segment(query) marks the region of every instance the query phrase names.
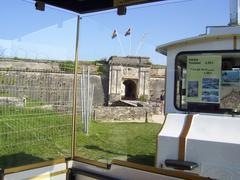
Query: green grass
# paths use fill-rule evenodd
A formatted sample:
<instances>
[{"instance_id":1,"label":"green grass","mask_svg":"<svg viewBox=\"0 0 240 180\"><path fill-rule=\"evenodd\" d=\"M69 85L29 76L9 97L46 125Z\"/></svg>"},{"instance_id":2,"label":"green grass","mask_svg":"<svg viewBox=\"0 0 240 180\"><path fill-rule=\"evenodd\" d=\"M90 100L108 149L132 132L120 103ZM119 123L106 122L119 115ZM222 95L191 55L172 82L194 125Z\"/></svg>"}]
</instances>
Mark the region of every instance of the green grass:
<instances>
[{"instance_id":1,"label":"green grass","mask_svg":"<svg viewBox=\"0 0 240 180\"><path fill-rule=\"evenodd\" d=\"M150 123L115 123L91 122L90 127L90 132L88 136L82 133L78 133L78 142L77 146L79 156L84 157L91 159L100 161L110 163L112 159L117 159L149 165L154 165L154 162L156 150L156 138L161 126L160 124Z\"/></svg>"},{"instance_id":2,"label":"green grass","mask_svg":"<svg viewBox=\"0 0 240 180\"><path fill-rule=\"evenodd\" d=\"M6 107L2 106L0 109L0 168L4 168L21 165L63 157L70 155L71 121L71 114L65 114L48 110L26 108ZM69 146L67 151L65 146ZM21 161L16 161L16 159L21 159Z\"/></svg>"},{"instance_id":3,"label":"green grass","mask_svg":"<svg viewBox=\"0 0 240 180\"><path fill-rule=\"evenodd\" d=\"M65 157L69 157L71 150L71 114L69 114L48 110L39 109L10 107L6 108L0 106L0 168L5 168L44 161L47 160ZM160 124L148 123L110 123L96 122L92 121L90 124L89 135L85 135L82 131L82 123L78 118L77 145L77 154L78 156L104 162L110 163L112 159L118 159L150 165L154 165L155 152L156 148L156 136L161 126Z\"/></svg>"},{"instance_id":4,"label":"green grass","mask_svg":"<svg viewBox=\"0 0 240 180\"><path fill-rule=\"evenodd\" d=\"M46 103L44 101L40 100L35 100L27 98L26 103L26 107L33 107L46 105Z\"/></svg>"},{"instance_id":5,"label":"green grass","mask_svg":"<svg viewBox=\"0 0 240 180\"><path fill-rule=\"evenodd\" d=\"M74 62L72 61L63 61L59 63L59 66L60 70L65 72L72 73L74 72Z\"/></svg>"},{"instance_id":6,"label":"green grass","mask_svg":"<svg viewBox=\"0 0 240 180\"><path fill-rule=\"evenodd\" d=\"M0 90L0 97L9 97L10 95L10 93L8 91Z\"/></svg>"}]
</instances>

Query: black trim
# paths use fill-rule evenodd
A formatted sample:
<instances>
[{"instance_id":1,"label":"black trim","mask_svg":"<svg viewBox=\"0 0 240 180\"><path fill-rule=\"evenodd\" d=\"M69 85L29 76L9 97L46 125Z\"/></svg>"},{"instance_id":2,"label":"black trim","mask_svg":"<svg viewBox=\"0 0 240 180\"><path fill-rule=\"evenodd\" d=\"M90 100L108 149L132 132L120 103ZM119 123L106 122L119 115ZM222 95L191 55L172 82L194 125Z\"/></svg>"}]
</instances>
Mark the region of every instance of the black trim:
<instances>
[{"instance_id":1,"label":"black trim","mask_svg":"<svg viewBox=\"0 0 240 180\"><path fill-rule=\"evenodd\" d=\"M177 160L167 159L165 160L165 164L167 167L171 167L175 169L184 170L193 170L199 166L198 164L194 162L187 161Z\"/></svg>"},{"instance_id":2,"label":"black trim","mask_svg":"<svg viewBox=\"0 0 240 180\"><path fill-rule=\"evenodd\" d=\"M198 55L209 53L240 53L240 50L211 50L207 51L182 51L178 53L175 57L174 66L174 95L173 102L175 109L179 111L190 112L197 112L210 113L225 114L223 113L233 114L232 109L218 109L218 111L215 111L210 108L209 108L205 111L201 111L203 110L199 108L195 110L194 108L193 110L186 108L188 109L179 108L176 103L177 101L177 85L176 87L177 79L177 75L176 71L177 67L177 57L183 54L185 55L192 54L200 54ZM196 103L200 106L206 105L205 103ZM206 104L208 105L210 104Z\"/></svg>"},{"instance_id":3,"label":"black trim","mask_svg":"<svg viewBox=\"0 0 240 180\"><path fill-rule=\"evenodd\" d=\"M111 176L107 176L99 174L98 174L91 172L83 170L76 168L73 168L69 169L69 171L67 175L67 180L75 180L77 176L77 175L81 175L85 177L92 178L100 180L118 180L120 179L109 177Z\"/></svg>"},{"instance_id":4,"label":"black trim","mask_svg":"<svg viewBox=\"0 0 240 180\"><path fill-rule=\"evenodd\" d=\"M40 1L50 5L65 9L79 13L89 13L101 11L116 8L114 5L114 0L32 0L35 1ZM126 0L126 6L129 5L133 5L147 3L159 1L166 1L164 0L143 0L145 1L135 3L130 0L128 3Z\"/></svg>"}]
</instances>

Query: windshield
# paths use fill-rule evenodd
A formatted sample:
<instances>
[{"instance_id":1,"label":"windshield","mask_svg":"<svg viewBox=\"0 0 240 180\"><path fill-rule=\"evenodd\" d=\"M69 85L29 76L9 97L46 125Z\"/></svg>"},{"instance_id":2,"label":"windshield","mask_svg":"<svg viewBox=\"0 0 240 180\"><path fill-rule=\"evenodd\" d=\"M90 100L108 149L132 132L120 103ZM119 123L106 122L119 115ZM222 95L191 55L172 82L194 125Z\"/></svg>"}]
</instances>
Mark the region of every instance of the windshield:
<instances>
[{"instance_id":1,"label":"windshield","mask_svg":"<svg viewBox=\"0 0 240 180\"><path fill-rule=\"evenodd\" d=\"M235 51L220 51L218 52L184 52L179 54L176 58L175 81L175 106L179 109L184 111L203 112L223 113L228 112L240 112L240 53Z\"/></svg>"},{"instance_id":2,"label":"windshield","mask_svg":"<svg viewBox=\"0 0 240 180\"><path fill-rule=\"evenodd\" d=\"M33 0L12 0L10 1L0 1L1 22L0 35L0 169L66 157L80 157L104 163L110 163L114 159L154 166L157 146L156 141L157 136L164 120L166 56L158 54L155 50L158 45L179 39L193 36L200 33L206 24L213 24L211 20L216 20L215 24L225 24L227 0L221 2L217 0L207 1L164 1L148 4L128 7L126 16L117 16L117 9L88 14L78 14L51 6L46 5L45 11L37 11ZM184 95L177 96L178 107L187 108ZM178 67L182 67L183 76L187 63L180 59ZM221 108L228 108L228 104L226 103ZM79 31L79 43L76 35ZM233 89L231 84L225 86ZM232 67L225 70L232 71ZM205 8L207 3L210 8ZM199 11L205 13L194 13ZM79 48L75 48L77 43ZM75 129L72 124L76 125Z\"/></svg>"}]
</instances>

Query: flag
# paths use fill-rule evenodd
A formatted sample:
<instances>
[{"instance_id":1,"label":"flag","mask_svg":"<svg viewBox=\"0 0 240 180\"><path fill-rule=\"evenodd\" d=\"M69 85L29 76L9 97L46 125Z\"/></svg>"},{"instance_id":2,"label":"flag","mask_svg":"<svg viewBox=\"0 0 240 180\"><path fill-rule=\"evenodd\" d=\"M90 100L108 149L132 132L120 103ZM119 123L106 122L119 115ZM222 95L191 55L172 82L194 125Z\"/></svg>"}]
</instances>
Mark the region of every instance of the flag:
<instances>
[{"instance_id":1,"label":"flag","mask_svg":"<svg viewBox=\"0 0 240 180\"><path fill-rule=\"evenodd\" d=\"M125 34L125 36L127 36L131 34L131 28L129 28Z\"/></svg>"},{"instance_id":2,"label":"flag","mask_svg":"<svg viewBox=\"0 0 240 180\"><path fill-rule=\"evenodd\" d=\"M112 34L112 38L113 40L116 36L117 38L117 31L115 29Z\"/></svg>"}]
</instances>

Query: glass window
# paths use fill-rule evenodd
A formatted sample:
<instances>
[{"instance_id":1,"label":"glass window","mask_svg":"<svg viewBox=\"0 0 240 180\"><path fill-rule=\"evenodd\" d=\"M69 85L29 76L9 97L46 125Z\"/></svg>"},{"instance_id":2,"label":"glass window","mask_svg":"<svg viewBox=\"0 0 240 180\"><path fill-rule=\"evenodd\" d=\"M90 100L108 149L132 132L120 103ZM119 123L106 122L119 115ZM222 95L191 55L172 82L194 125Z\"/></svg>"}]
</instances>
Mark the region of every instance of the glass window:
<instances>
[{"instance_id":1,"label":"glass window","mask_svg":"<svg viewBox=\"0 0 240 180\"><path fill-rule=\"evenodd\" d=\"M185 111L202 112L225 113L236 113L240 112L240 52L236 51L211 51L206 52L183 52L177 55L176 59L175 72L175 105L177 109Z\"/></svg>"},{"instance_id":2,"label":"glass window","mask_svg":"<svg viewBox=\"0 0 240 180\"><path fill-rule=\"evenodd\" d=\"M0 1L0 9L1 13L0 20L2 22L0 30L0 168L3 169L67 157L71 156L72 107L74 56L77 20L76 15L70 13L47 5L44 12L36 11L33 1L27 1L15 0L13 1Z\"/></svg>"},{"instance_id":3,"label":"glass window","mask_svg":"<svg viewBox=\"0 0 240 180\"><path fill-rule=\"evenodd\" d=\"M159 43L156 38L150 42L143 41L146 33L151 31L151 21L145 22L143 27L135 19L153 19L152 9L146 9L145 13L140 10L128 10L128 14L120 19L115 10L93 14L87 14L81 15L79 38L79 63L75 87L73 84L75 63L75 53L77 22L77 14L62 10L46 5L45 11L41 12L35 10L34 2L27 2L20 0L13 1L0 1L1 20L0 37L0 168L3 169L72 156L71 148L77 147L75 156L109 164L114 159L154 166L156 147L156 138L161 128L164 117L162 110L165 102L158 100L163 93L164 85L164 69L165 59L160 60L154 46ZM113 102L114 106L106 106L108 102L109 81L113 84L111 95L121 98L122 94L129 99L135 99L135 105L119 102L120 98ZM109 72L110 66L108 61L114 55L123 61L126 65L120 65L114 71L110 77ZM72 146L71 142L72 134L72 120L76 121L76 146ZM127 56L136 56L142 56L143 61L136 58L131 59ZM154 70L151 66L150 62L159 64L153 64ZM141 92L139 87L141 74ZM116 32L116 37L112 37L113 32ZM143 64L140 71L139 64ZM131 29L132 36L128 33Z\"/></svg>"}]
</instances>

